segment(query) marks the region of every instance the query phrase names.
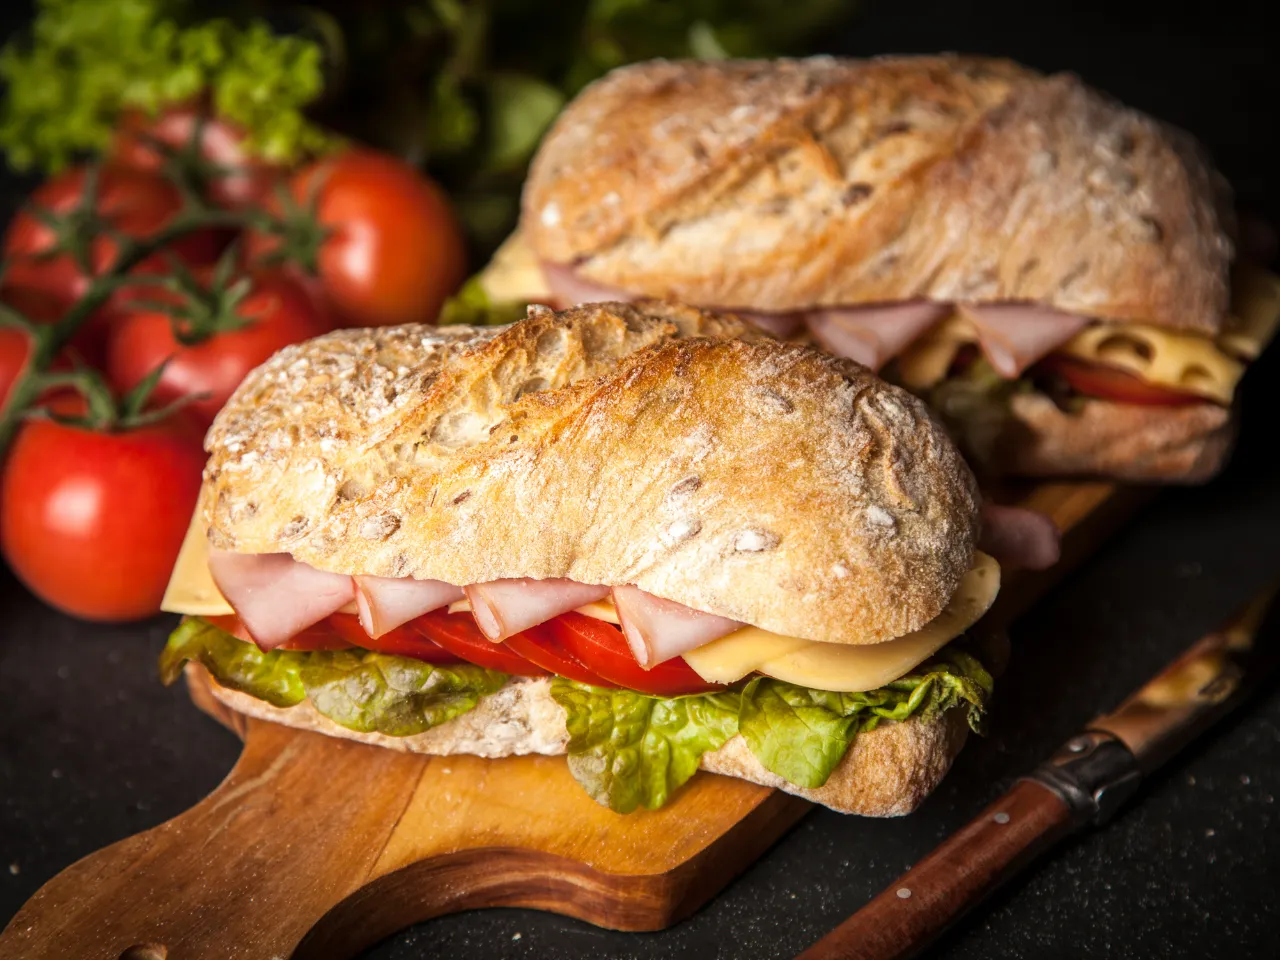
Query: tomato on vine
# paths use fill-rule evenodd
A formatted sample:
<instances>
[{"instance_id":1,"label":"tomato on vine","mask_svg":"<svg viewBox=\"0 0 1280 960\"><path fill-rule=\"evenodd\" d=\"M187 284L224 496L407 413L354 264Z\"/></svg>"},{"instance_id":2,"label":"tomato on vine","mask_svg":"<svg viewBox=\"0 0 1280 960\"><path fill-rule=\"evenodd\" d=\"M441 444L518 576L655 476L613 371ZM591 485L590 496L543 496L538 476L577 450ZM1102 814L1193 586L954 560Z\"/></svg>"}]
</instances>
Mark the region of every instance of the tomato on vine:
<instances>
[{"instance_id":1,"label":"tomato on vine","mask_svg":"<svg viewBox=\"0 0 1280 960\"><path fill-rule=\"evenodd\" d=\"M120 393L130 391L163 365L151 399L161 405L194 396L187 408L206 427L247 374L281 348L317 336L332 329L327 317L318 311L314 301L296 281L280 272L267 272L234 280L227 276L206 281L203 290L188 291L170 307L158 302L155 309L133 309L118 322L108 345L106 370L112 386Z\"/></svg>"},{"instance_id":2,"label":"tomato on vine","mask_svg":"<svg viewBox=\"0 0 1280 960\"><path fill-rule=\"evenodd\" d=\"M102 402L61 396L50 404L55 412L72 419L36 418L21 424L10 447L0 482L0 550L18 578L47 603L81 618L103 621L134 620L156 613L196 502L204 461L199 432L180 412L159 419L139 415L136 409L114 424L101 424L91 412Z\"/></svg>"},{"instance_id":3,"label":"tomato on vine","mask_svg":"<svg viewBox=\"0 0 1280 960\"><path fill-rule=\"evenodd\" d=\"M176 163L212 203L225 208L236 209L263 203L286 174L284 169L251 156L245 148L245 133L232 123L210 115L196 105L172 106L153 116L138 110L127 111L119 119L109 154L112 164L156 175Z\"/></svg>"},{"instance_id":4,"label":"tomato on vine","mask_svg":"<svg viewBox=\"0 0 1280 960\"><path fill-rule=\"evenodd\" d=\"M173 183L156 175L118 167L75 167L52 177L34 192L28 204L15 215L5 236L4 252L9 264L5 278L6 286L37 290L55 298L65 310L85 294L94 280L109 269L120 251L119 236L137 239L152 237L172 222L183 208L182 193ZM188 264L212 263L224 244L224 237L215 229L199 229L174 240L169 249ZM163 273L167 265L162 252L144 259L133 271L139 273Z\"/></svg>"},{"instance_id":5,"label":"tomato on vine","mask_svg":"<svg viewBox=\"0 0 1280 960\"><path fill-rule=\"evenodd\" d=\"M352 150L306 167L291 180L288 202L275 198L268 208L284 218L284 236L251 234L249 252L254 259L293 257L318 277L325 294L339 314L355 325L376 326L435 321L444 301L461 283L467 266L463 235L442 189L415 168L393 157L368 150Z\"/></svg>"}]
</instances>

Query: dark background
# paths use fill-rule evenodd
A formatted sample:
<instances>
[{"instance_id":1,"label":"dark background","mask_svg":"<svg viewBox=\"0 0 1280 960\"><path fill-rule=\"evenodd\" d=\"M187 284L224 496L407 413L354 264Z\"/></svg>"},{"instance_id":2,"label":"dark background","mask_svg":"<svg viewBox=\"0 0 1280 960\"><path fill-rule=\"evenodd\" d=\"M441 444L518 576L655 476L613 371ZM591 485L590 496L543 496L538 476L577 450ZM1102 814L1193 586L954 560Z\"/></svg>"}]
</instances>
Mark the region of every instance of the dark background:
<instances>
[{"instance_id":1,"label":"dark background","mask_svg":"<svg viewBox=\"0 0 1280 960\"><path fill-rule=\"evenodd\" d=\"M810 943L877 892L1091 716L1112 704L1280 571L1280 457L1275 456L1278 357L1258 363L1246 382L1242 447L1226 474L1205 488L1170 491L1013 629L1014 662L999 686L989 739L972 741L939 791L911 818L878 822L817 810L708 907L667 933L619 935L555 916L516 910L475 911L422 924L373 949L368 957L788 957ZM1136 956L1267 957L1280 955L1280 804L1280 688L1273 683L1262 697L1177 758L1116 822L1059 850L951 934L936 953L946 957ZM0 567L0 924L42 883L79 857L182 812L214 787L237 758L237 740L192 708L183 691L159 686L154 665L172 618L126 627L86 626L41 607ZM1280 43L1267 21L1275 3L990 2L873 0L866 14L822 48L846 54L956 50L1006 55L1048 71L1070 69L1128 103L1189 129L1203 139L1236 187L1241 206L1280 223L1276 125ZM0 184L5 217L29 185L7 177ZM0 22L20 23L22 6L4 2Z\"/></svg>"}]
</instances>

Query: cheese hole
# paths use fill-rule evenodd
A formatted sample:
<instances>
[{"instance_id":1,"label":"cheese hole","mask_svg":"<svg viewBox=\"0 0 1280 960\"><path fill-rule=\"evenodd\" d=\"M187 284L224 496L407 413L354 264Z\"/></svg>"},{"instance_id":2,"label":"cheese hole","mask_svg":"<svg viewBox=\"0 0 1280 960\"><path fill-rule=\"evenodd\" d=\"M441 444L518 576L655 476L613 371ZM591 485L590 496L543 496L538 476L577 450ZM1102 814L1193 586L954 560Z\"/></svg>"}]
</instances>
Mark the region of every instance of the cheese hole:
<instances>
[{"instance_id":1,"label":"cheese hole","mask_svg":"<svg viewBox=\"0 0 1280 960\"><path fill-rule=\"evenodd\" d=\"M1199 363L1192 363L1183 369L1179 377L1180 384L1199 390L1211 390L1215 385L1215 381L1208 369Z\"/></svg>"},{"instance_id":2,"label":"cheese hole","mask_svg":"<svg viewBox=\"0 0 1280 960\"><path fill-rule=\"evenodd\" d=\"M1154 358L1154 351L1151 345L1130 335L1122 333L1113 333L1102 339L1096 347L1096 354L1099 359L1118 361L1128 359L1137 359L1147 364Z\"/></svg>"}]
</instances>

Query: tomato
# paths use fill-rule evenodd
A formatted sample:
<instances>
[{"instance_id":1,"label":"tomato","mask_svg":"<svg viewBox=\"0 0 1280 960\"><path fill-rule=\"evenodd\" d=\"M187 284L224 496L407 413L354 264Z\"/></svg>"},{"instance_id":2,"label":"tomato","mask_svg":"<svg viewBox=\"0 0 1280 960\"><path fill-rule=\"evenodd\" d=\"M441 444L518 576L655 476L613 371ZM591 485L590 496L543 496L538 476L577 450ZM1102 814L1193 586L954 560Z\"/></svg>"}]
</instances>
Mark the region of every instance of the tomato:
<instances>
[{"instance_id":1,"label":"tomato","mask_svg":"<svg viewBox=\"0 0 1280 960\"><path fill-rule=\"evenodd\" d=\"M300 205L314 195L319 223L333 232L320 243L316 266L323 289L336 310L354 325L373 326L435 321L445 299L455 290L465 276L466 260L462 233L441 189L413 167L393 157L361 149L316 163L292 178L291 192ZM277 242L274 237L250 236L249 251L255 257L273 250Z\"/></svg>"},{"instance_id":2,"label":"tomato","mask_svg":"<svg viewBox=\"0 0 1280 960\"><path fill-rule=\"evenodd\" d=\"M680 657L668 660L648 670L640 667L620 630L611 624L572 611L542 625L553 641L612 684L632 690L657 696L667 696L711 692L725 689L723 685L706 682Z\"/></svg>"},{"instance_id":3,"label":"tomato","mask_svg":"<svg viewBox=\"0 0 1280 960\"><path fill-rule=\"evenodd\" d=\"M122 394L129 391L165 361L169 360L151 397L158 407L191 394L205 393L209 396L192 402L188 408L206 427L247 374L281 348L326 332L331 327L302 287L281 273L255 276L251 290L236 308L236 314L250 322L240 328L217 333L196 344L184 345L174 336L171 317L159 311L134 311L118 320L107 350L106 370L113 389Z\"/></svg>"},{"instance_id":4,"label":"tomato","mask_svg":"<svg viewBox=\"0 0 1280 960\"><path fill-rule=\"evenodd\" d=\"M36 289L56 297L64 310L83 295L93 276L109 268L119 250L118 240L108 231L97 232L89 245L88 258L91 270L87 275L67 252L46 256L58 241L53 229L25 208L15 215L6 234L4 251L11 263L5 277L6 285ZM161 177L119 167L103 167L98 178L96 212L112 230L130 237L148 237L165 226L183 206L179 189ZM79 206L85 186L86 168L76 167L54 176L35 191L29 203L64 216ZM216 259L223 240L216 231L197 231L174 243L171 250L189 264L208 263ZM138 266L136 273L161 273L168 267L159 253ZM128 298L126 291L120 291L115 299L119 302Z\"/></svg>"},{"instance_id":5,"label":"tomato","mask_svg":"<svg viewBox=\"0 0 1280 960\"><path fill-rule=\"evenodd\" d=\"M1211 402L1204 398L1147 382L1135 375L1117 368L1057 355L1052 355L1040 363L1042 367L1061 376L1074 389L1083 395L1125 404L1148 406L1183 406Z\"/></svg>"},{"instance_id":6,"label":"tomato","mask_svg":"<svg viewBox=\"0 0 1280 960\"><path fill-rule=\"evenodd\" d=\"M503 643L512 650L531 662L561 677L594 686L609 687L614 685L590 668L559 644L551 632L546 629L546 623L507 638Z\"/></svg>"},{"instance_id":7,"label":"tomato","mask_svg":"<svg viewBox=\"0 0 1280 960\"><path fill-rule=\"evenodd\" d=\"M199 435L184 418L172 418L156 424L108 434L43 419L29 421L19 429L10 448L0 484L0 548L17 577L45 601L73 615L92 620L123 622L156 614L197 499L204 460Z\"/></svg>"},{"instance_id":8,"label":"tomato","mask_svg":"<svg viewBox=\"0 0 1280 960\"><path fill-rule=\"evenodd\" d=\"M4 409L11 387L24 370L31 352L30 336L23 330L19 328L0 326L0 412Z\"/></svg>"},{"instance_id":9,"label":"tomato","mask_svg":"<svg viewBox=\"0 0 1280 960\"><path fill-rule=\"evenodd\" d=\"M406 626L396 628L377 638L369 637L356 616L348 614L334 614L328 620L328 626L350 645L390 655L403 656L438 664L459 663L461 658L425 636Z\"/></svg>"},{"instance_id":10,"label":"tomato","mask_svg":"<svg viewBox=\"0 0 1280 960\"><path fill-rule=\"evenodd\" d=\"M250 156L245 149L245 133L233 124L207 115L199 107L187 105L167 108L154 117L142 111L128 111L120 118L109 155L112 162L121 166L150 173L159 173L165 164L165 153L157 144L179 152L190 145L197 123L202 122L199 139L199 156L210 168L207 172L208 199L218 206L232 209L261 204L286 174L283 169ZM229 172L218 176L218 170Z\"/></svg>"},{"instance_id":11,"label":"tomato","mask_svg":"<svg viewBox=\"0 0 1280 960\"><path fill-rule=\"evenodd\" d=\"M471 663L510 674L524 676L545 676L547 671L525 659L504 643L495 643L485 638L469 613L449 614L444 608L417 618L405 626Z\"/></svg>"}]
</instances>

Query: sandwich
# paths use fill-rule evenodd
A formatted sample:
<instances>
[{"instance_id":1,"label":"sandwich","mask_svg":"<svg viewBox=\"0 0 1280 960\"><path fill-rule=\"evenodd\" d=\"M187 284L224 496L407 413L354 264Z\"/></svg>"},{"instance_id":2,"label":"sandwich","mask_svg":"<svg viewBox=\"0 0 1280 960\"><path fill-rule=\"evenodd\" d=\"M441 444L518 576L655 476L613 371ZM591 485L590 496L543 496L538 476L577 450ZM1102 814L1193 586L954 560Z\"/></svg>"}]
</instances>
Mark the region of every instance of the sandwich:
<instances>
[{"instance_id":1,"label":"sandwich","mask_svg":"<svg viewBox=\"0 0 1280 960\"><path fill-rule=\"evenodd\" d=\"M164 680L203 670L217 699L241 714L404 751L487 756L567 754L571 772L593 798L619 812L662 806L699 769L778 787L842 811L879 816L908 813L936 785L988 705L993 679L970 629L997 597L1002 565L979 545L1025 563L1043 527L1011 510L984 511L970 469L924 403L850 361L768 337L738 318L662 302L592 304L558 313L539 307L510 327L405 327L338 331L283 350L247 378L211 426L201 499L164 600L165 609L185 615L161 656Z\"/></svg>"},{"instance_id":2,"label":"sandwich","mask_svg":"<svg viewBox=\"0 0 1280 960\"><path fill-rule=\"evenodd\" d=\"M930 401L978 468L996 475L1103 475L1135 481L1202 482L1222 467L1234 435L1233 399L1242 373L1274 334L1280 314L1280 282L1236 254L1231 191L1192 138L1107 98L1070 75L1045 76L1005 60L952 56L650 63L621 68L586 89L562 114L538 150L524 192L520 227L478 282L490 301L574 302L659 297L740 313L779 336L808 338L836 354L851 357Z\"/></svg>"}]
</instances>

